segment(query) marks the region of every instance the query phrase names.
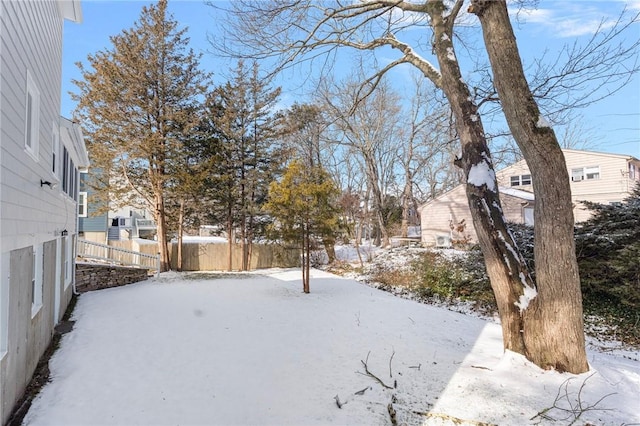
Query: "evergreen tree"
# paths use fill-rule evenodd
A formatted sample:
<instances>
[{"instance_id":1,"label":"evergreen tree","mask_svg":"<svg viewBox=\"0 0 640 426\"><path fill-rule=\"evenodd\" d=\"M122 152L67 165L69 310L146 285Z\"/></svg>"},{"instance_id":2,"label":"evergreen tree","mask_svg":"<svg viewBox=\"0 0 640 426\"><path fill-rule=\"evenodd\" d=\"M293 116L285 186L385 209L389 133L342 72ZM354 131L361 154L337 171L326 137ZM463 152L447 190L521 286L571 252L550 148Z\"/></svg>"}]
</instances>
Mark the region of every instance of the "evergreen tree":
<instances>
[{"instance_id":1,"label":"evergreen tree","mask_svg":"<svg viewBox=\"0 0 640 426\"><path fill-rule=\"evenodd\" d=\"M592 304L596 302L640 310L640 184L623 203L607 205L587 202L582 202L594 213L592 217L576 229L576 250L585 300Z\"/></svg>"},{"instance_id":2,"label":"evergreen tree","mask_svg":"<svg viewBox=\"0 0 640 426\"><path fill-rule=\"evenodd\" d=\"M273 110L281 92L279 88L270 89L268 83L260 78L257 63L248 70L241 60L237 66L233 80L215 89L207 98L207 127L216 140L216 161L211 164L212 182L210 199L214 202L210 211L211 220L225 224L229 238L229 248L228 269L232 270L232 246L236 240L240 240L243 250L241 269L246 270L250 264L252 242L255 237L255 229L259 227L260 222L257 218L265 201L269 183L280 168L279 156L276 152L275 144L279 134L278 115Z\"/></svg>"},{"instance_id":3,"label":"evergreen tree","mask_svg":"<svg viewBox=\"0 0 640 426\"><path fill-rule=\"evenodd\" d=\"M98 187L104 198L117 205L139 205L151 211L157 224L157 233L162 270L169 269L168 234L168 221L165 204L173 186L169 184L171 169L183 153L183 141L196 123L199 96L204 94L207 75L199 70L199 58L188 46L189 40L186 36L186 28L180 29L177 22L167 11L167 0L160 0L157 4L142 8L140 17L133 27L111 38L112 48L88 56L89 68L78 62L83 79L74 81L80 92L73 97L79 103L73 116L83 124L92 165L104 171L104 178Z\"/></svg>"},{"instance_id":4,"label":"evergreen tree","mask_svg":"<svg viewBox=\"0 0 640 426\"><path fill-rule=\"evenodd\" d=\"M270 185L268 201L264 207L276 220L273 226L274 234L285 241L297 244L302 252L302 264L303 290L306 294L310 292L309 280L310 260L310 255L315 239L322 240L328 237L335 238L334 234L338 226L339 217L335 205L339 192L327 172L320 167L316 166L309 168L299 161L294 161L287 168L280 182L274 182Z\"/></svg>"}]
</instances>

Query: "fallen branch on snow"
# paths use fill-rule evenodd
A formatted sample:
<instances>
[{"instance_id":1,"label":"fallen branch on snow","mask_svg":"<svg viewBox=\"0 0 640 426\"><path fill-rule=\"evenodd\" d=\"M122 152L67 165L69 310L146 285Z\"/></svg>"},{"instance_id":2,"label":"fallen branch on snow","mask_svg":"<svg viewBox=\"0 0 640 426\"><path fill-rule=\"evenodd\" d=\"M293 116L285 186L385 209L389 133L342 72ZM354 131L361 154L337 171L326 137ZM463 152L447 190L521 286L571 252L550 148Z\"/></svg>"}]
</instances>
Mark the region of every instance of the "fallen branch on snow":
<instances>
[{"instance_id":1,"label":"fallen branch on snow","mask_svg":"<svg viewBox=\"0 0 640 426\"><path fill-rule=\"evenodd\" d=\"M541 422L543 420L558 421L556 420L565 421L570 420L569 426L574 425L585 412L598 410L605 411L609 411L612 409L601 408L597 408L602 401L608 397L614 395L615 393L605 395L592 404L586 404L582 399L582 394L587 382L596 373L593 373L584 380L579 389L574 402L569 394L569 384L572 378L569 378L562 383L559 388L555 399L552 406L540 411L529 420L539 418ZM554 409L559 413L555 416L565 416L557 419L549 415ZM569 407L560 406L564 403Z\"/></svg>"},{"instance_id":2,"label":"fallen branch on snow","mask_svg":"<svg viewBox=\"0 0 640 426\"><path fill-rule=\"evenodd\" d=\"M360 360L363 365L365 369L365 373L370 377L371 377L381 384L384 388L389 389L395 389L392 387L387 385L377 376L370 372L368 368L368 364L367 364L370 352L369 352L366 357L366 361Z\"/></svg>"}]
</instances>

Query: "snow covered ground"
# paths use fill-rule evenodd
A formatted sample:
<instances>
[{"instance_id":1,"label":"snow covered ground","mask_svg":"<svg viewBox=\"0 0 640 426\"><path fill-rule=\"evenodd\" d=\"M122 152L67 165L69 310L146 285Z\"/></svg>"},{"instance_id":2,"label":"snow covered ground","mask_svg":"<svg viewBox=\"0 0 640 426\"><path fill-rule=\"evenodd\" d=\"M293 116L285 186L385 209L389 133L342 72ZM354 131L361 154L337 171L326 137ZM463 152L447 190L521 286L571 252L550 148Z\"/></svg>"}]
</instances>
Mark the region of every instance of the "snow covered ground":
<instances>
[{"instance_id":1,"label":"snow covered ground","mask_svg":"<svg viewBox=\"0 0 640 426\"><path fill-rule=\"evenodd\" d=\"M640 362L612 353L588 352L592 371L576 376L541 370L514 353L503 354L500 326L490 321L403 299L352 280L313 269L310 294L303 294L299 270L268 270L245 274L167 273L143 283L82 294L74 311L75 328L65 336L50 363L52 381L41 391L24 420L25 425L390 425L389 403L396 412L397 424L420 425L452 424L454 419L503 425L568 424L580 414L577 424L614 425L640 423Z\"/></svg>"}]
</instances>

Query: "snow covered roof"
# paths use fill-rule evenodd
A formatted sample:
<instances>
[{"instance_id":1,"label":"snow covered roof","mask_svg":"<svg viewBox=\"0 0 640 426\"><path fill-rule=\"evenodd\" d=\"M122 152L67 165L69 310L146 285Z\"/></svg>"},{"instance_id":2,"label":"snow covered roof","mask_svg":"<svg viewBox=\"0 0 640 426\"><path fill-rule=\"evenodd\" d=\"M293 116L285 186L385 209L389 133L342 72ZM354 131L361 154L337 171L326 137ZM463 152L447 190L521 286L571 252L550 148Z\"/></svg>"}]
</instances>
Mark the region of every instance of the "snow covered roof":
<instances>
[{"instance_id":1,"label":"snow covered roof","mask_svg":"<svg viewBox=\"0 0 640 426\"><path fill-rule=\"evenodd\" d=\"M499 189L499 193L519 198L530 201L534 201L535 199L534 194L531 192L517 189L513 188L500 186Z\"/></svg>"}]
</instances>

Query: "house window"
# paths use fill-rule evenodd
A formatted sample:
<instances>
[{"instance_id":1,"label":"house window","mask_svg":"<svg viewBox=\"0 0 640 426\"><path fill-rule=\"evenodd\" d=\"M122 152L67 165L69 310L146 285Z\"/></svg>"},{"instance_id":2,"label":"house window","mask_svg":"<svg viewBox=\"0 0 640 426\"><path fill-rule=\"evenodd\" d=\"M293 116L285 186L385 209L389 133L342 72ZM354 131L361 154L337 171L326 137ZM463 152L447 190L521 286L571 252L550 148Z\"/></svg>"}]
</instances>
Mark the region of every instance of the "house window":
<instances>
[{"instance_id":1,"label":"house window","mask_svg":"<svg viewBox=\"0 0 640 426\"><path fill-rule=\"evenodd\" d=\"M55 177L58 178L59 170L59 164L58 166L59 158L59 129L56 123L54 121L52 133L53 137L52 148L52 172Z\"/></svg>"},{"instance_id":2,"label":"house window","mask_svg":"<svg viewBox=\"0 0 640 426\"><path fill-rule=\"evenodd\" d=\"M87 192L79 192L78 205L78 216L81 217L87 217Z\"/></svg>"},{"instance_id":3,"label":"house window","mask_svg":"<svg viewBox=\"0 0 640 426\"><path fill-rule=\"evenodd\" d=\"M68 193L69 181L68 179L69 155L66 147L63 147L62 164L62 188L63 192Z\"/></svg>"},{"instance_id":4,"label":"house window","mask_svg":"<svg viewBox=\"0 0 640 426\"><path fill-rule=\"evenodd\" d=\"M635 165L630 163L629 166L629 179L632 180L636 180L636 169Z\"/></svg>"},{"instance_id":5,"label":"house window","mask_svg":"<svg viewBox=\"0 0 640 426\"><path fill-rule=\"evenodd\" d=\"M511 186L531 185L531 175L529 174L525 174L527 175L523 175L511 176L510 179Z\"/></svg>"},{"instance_id":6,"label":"house window","mask_svg":"<svg viewBox=\"0 0 640 426\"><path fill-rule=\"evenodd\" d=\"M600 178L600 173L599 166L593 166L589 167L585 167L585 176L586 180L595 180Z\"/></svg>"},{"instance_id":7,"label":"house window","mask_svg":"<svg viewBox=\"0 0 640 426\"><path fill-rule=\"evenodd\" d=\"M27 70L26 98L25 101L25 151L37 161L38 161L39 138L39 121L40 93L30 73Z\"/></svg>"},{"instance_id":8,"label":"house window","mask_svg":"<svg viewBox=\"0 0 640 426\"><path fill-rule=\"evenodd\" d=\"M574 182L585 180L596 180L600 178L600 171L599 166L587 166L589 167L575 168L571 169L571 180Z\"/></svg>"},{"instance_id":9,"label":"house window","mask_svg":"<svg viewBox=\"0 0 640 426\"><path fill-rule=\"evenodd\" d=\"M67 235L63 240L65 249L64 250L64 288L67 289L72 280L72 275L73 261L72 254L73 256L72 237Z\"/></svg>"},{"instance_id":10,"label":"house window","mask_svg":"<svg viewBox=\"0 0 640 426\"><path fill-rule=\"evenodd\" d=\"M44 263L43 252L43 245L39 245L34 247L33 253L32 266L32 317L36 315L42 306L43 302L42 292L43 286L43 267Z\"/></svg>"}]
</instances>

